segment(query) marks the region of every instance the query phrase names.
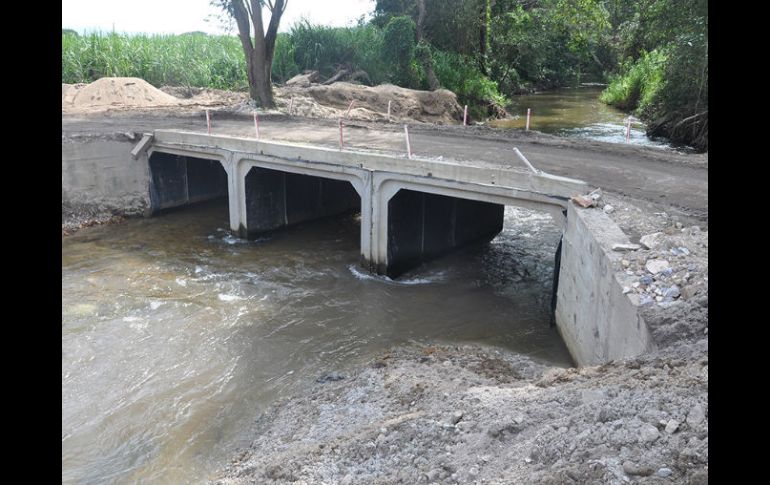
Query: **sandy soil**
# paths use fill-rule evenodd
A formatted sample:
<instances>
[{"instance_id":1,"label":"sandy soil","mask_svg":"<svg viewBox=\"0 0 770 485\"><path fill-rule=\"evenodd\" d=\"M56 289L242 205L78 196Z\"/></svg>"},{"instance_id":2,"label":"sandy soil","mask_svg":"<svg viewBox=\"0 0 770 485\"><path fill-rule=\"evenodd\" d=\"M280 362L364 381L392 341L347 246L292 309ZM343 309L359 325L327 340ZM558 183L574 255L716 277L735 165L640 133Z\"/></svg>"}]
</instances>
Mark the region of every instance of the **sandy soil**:
<instances>
[{"instance_id":1,"label":"sandy soil","mask_svg":"<svg viewBox=\"0 0 770 485\"><path fill-rule=\"evenodd\" d=\"M173 109L177 114L208 108L231 114L251 115L255 111L262 113L285 113L293 115L338 120L341 116L349 120L368 121L424 122L446 124L455 123L462 119L462 108L457 102L456 95L449 90L422 91L403 88L389 84L371 87L343 82L326 85L314 84L305 86L289 85L273 89L277 109L269 111L258 110L246 92L235 92L204 88L163 86L159 90L140 78L102 78L90 84L62 84L62 114L88 114L142 110L151 111ZM391 118L387 116L389 100L391 105Z\"/></svg>"}]
</instances>

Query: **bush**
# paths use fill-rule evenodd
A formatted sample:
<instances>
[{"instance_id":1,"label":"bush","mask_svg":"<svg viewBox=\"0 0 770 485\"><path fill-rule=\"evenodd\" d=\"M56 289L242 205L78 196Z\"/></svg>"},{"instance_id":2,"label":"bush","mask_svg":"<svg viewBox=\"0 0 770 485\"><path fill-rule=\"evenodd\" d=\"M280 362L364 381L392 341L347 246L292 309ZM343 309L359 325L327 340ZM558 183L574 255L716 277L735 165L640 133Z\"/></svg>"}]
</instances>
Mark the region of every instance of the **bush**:
<instances>
[{"instance_id":1,"label":"bush","mask_svg":"<svg viewBox=\"0 0 770 485\"><path fill-rule=\"evenodd\" d=\"M624 73L614 77L599 99L603 102L615 106L621 109L630 111L635 110L640 113L650 109L662 87L667 63L667 56L664 50L658 49L645 53L635 62L626 64L623 69Z\"/></svg>"},{"instance_id":2,"label":"bush","mask_svg":"<svg viewBox=\"0 0 770 485\"><path fill-rule=\"evenodd\" d=\"M492 114L489 109L495 106L502 109L507 103L507 99L499 92L497 83L484 76L480 71L477 64L472 58L459 54L437 50L433 50L432 55L434 62L434 69L441 86L456 93L460 104L468 104L473 118L484 118Z\"/></svg>"}]
</instances>

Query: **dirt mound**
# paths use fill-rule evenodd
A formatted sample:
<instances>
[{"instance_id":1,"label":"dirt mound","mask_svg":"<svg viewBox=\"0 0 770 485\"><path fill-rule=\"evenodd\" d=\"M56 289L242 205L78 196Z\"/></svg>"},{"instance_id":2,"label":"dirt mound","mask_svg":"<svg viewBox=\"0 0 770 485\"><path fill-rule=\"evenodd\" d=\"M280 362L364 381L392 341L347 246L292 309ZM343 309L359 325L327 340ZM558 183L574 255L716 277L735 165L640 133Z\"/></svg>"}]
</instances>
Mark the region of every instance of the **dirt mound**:
<instances>
[{"instance_id":1,"label":"dirt mound","mask_svg":"<svg viewBox=\"0 0 770 485\"><path fill-rule=\"evenodd\" d=\"M425 91L409 89L387 84L372 87L342 82L338 82L330 85L312 85L308 87L300 87L288 86L277 89L276 103L287 110L293 96L292 114L312 117L335 118L345 114L351 101L355 101L348 118L372 121L387 121L388 101L391 101L391 121L409 120L438 123L453 123L462 118L462 107L458 104L455 93L447 90Z\"/></svg>"},{"instance_id":2,"label":"dirt mound","mask_svg":"<svg viewBox=\"0 0 770 485\"><path fill-rule=\"evenodd\" d=\"M66 106L65 99L74 93L70 104L75 107L119 106L124 107L140 107L171 106L180 105L180 100L159 90L140 78L106 77L93 82L78 89L73 86L62 84L62 104Z\"/></svg>"}]
</instances>

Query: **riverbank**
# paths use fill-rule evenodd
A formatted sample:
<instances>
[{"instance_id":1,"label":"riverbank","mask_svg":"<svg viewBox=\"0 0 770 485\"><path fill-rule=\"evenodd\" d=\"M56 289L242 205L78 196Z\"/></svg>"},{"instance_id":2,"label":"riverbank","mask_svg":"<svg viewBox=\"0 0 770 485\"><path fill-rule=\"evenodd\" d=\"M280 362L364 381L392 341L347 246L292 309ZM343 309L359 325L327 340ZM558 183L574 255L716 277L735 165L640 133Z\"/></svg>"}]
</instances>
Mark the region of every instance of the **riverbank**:
<instances>
[{"instance_id":1,"label":"riverbank","mask_svg":"<svg viewBox=\"0 0 770 485\"><path fill-rule=\"evenodd\" d=\"M664 212L650 213L612 196L595 209L608 213L634 241L645 243L614 270L636 281L627 288L636 299L648 298L641 310L657 349L639 357L580 368L555 367L504 349L474 345L412 345L393 348L346 377L329 369L306 391L278 402L258 418L253 443L239 453L214 482L223 485L246 483L527 483L546 484L585 483L708 483L708 233L695 226L686 227ZM665 259L670 270L654 274L644 269L647 262Z\"/></svg>"},{"instance_id":2,"label":"riverbank","mask_svg":"<svg viewBox=\"0 0 770 485\"><path fill-rule=\"evenodd\" d=\"M707 484L708 471L708 337L704 337L635 359L579 369L547 367L531 359L497 349L472 346L439 346L398 348L384 354L353 375L333 383L341 375L323 375L307 394L276 403L258 422L258 435L250 448L240 453L216 484L251 483L523 483L544 484L589 483L674 483Z\"/></svg>"}]
</instances>

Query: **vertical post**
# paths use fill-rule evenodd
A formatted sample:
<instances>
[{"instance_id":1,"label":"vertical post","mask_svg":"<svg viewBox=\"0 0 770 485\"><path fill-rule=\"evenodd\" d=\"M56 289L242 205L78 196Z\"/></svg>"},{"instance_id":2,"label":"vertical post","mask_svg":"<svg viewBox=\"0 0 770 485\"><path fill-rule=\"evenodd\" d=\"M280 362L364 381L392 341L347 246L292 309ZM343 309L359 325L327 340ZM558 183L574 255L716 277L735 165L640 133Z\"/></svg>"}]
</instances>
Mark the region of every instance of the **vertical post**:
<instances>
[{"instance_id":1,"label":"vertical post","mask_svg":"<svg viewBox=\"0 0 770 485\"><path fill-rule=\"evenodd\" d=\"M468 105L466 105L464 106L464 110L463 125L466 126L467 126L467 119L468 109Z\"/></svg>"},{"instance_id":2,"label":"vertical post","mask_svg":"<svg viewBox=\"0 0 770 485\"><path fill-rule=\"evenodd\" d=\"M388 101L387 117L389 122L391 121L391 100Z\"/></svg>"},{"instance_id":3,"label":"vertical post","mask_svg":"<svg viewBox=\"0 0 770 485\"><path fill-rule=\"evenodd\" d=\"M346 118L348 117L353 105L355 101L355 99L352 99L350 103L347 111L345 117Z\"/></svg>"},{"instance_id":4,"label":"vertical post","mask_svg":"<svg viewBox=\"0 0 770 485\"><path fill-rule=\"evenodd\" d=\"M530 126L531 110L529 107L527 110L527 115L525 131L529 131Z\"/></svg>"},{"instance_id":5,"label":"vertical post","mask_svg":"<svg viewBox=\"0 0 770 485\"><path fill-rule=\"evenodd\" d=\"M343 120L341 116L339 119L339 142L340 150L342 151L344 147L343 134Z\"/></svg>"},{"instance_id":6,"label":"vertical post","mask_svg":"<svg viewBox=\"0 0 770 485\"><path fill-rule=\"evenodd\" d=\"M404 126L406 143L407 153L407 158L411 159L412 154L411 149L409 136L408 127L406 124Z\"/></svg>"},{"instance_id":7,"label":"vertical post","mask_svg":"<svg viewBox=\"0 0 770 485\"><path fill-rule=\"evenodd\" d=\"M631 121L630 116L627 120L626 135L626 143L629 143L630 141L630 137Z\"/></svg>"},{"instance_id":8,"label":"vertical post","mask_svg":"<svg viewBox=\"0 0 770 485\"><path fill-rule=\"evenodd\" d=\"M210 136L211 132L211 127L210 114L208 109L205 110L207 125L207 132Z\"/></svg>"},{"instance_id":9,"label":"vertical post","mask_svg":"<svg viewBox=\"0 0 770 485\"><path fill-rule=\"evenodd\" d=\"M259 128L259 124L258 113L255 112L254 115L254 122L256 135L256 139L259 140L260 138Z\"/></svg>"},{"instance_id":10,"label":"vertical post","mask_svg":"<svg viewBox=\"0 0 770 485\"><path fill-rule=\"evenodd\" d=\"M293 95L290 99L289 114L291 116L293 112Z\"/></svg>"}]
</instances>

